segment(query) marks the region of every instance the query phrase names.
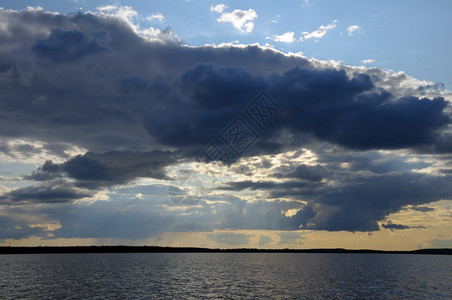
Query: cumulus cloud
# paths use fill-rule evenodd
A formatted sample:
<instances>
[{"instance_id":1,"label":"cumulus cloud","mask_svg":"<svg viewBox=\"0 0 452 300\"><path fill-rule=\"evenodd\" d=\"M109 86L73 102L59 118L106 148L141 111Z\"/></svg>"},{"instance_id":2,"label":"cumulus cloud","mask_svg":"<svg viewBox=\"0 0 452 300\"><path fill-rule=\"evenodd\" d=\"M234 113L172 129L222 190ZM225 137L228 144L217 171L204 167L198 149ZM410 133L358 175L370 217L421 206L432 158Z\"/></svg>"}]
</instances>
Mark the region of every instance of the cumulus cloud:
<instances>
[{"instance_id":1,"label":"cumulus cloud","mask_svg":"<svg viewBox=\"0 0 452 300\"><path fill-rule=\"evenodd\" d=\"M127 6L105 5L107 6L101 6L97 8L97 14L106 17L113 17L118 18L124 22L131 29L138 35L154 41L167 42L179 42L178 38L172 34L171 28L167 27L166 29L162 30L154 27L142 28L139 21L143 19L138 15L138 12L131 7ZM147 17L146 20L151 21L156 20L160 22L164 22L164 16L160 13L156 13Z\"/></svg>"},{"instance_id":2,"label":"cumulus cloud","mask_svg":"<svg viewBox=\"0 0 452 300\"><path fill-rule=\"evenodd\" d=\"M106 6L101 6L97 8L98 11L109 14L113 14L129 22L135 17L138 16L138 12L131 7L129 6L122 6L108 5L104 5Z\"/></svg>"},{"instance_id":3,"label":"cumulus cloud","mask_svg":"<svg viewBox=\"0 0 452 300\"><path fill-rule=\"evenodd\" d=\"M210 7L210 11L213 12L221 13L223 12L226 7L227 9L227 5L223 4L218 4L214 6L212 6Z\"/></svg>"},{"instance_id":4,"label":"cumulus cloud","mask_svg":"<svg viewBox=\"0 0 452 300\"><path fill-rule=\"evenodd\" d=\"M254 21L258 16L254 9L243 10L237 9L231 12L223 12L226 7L225 5L220 4L212 8L211 6L211 10L222 14L217 20L220 23L231 23L234 27L243 32L252 32L254 25Z\"/></svg>"},{"instance_id":5,"label":"cumulus cloud","mask_svg":"<svg viewBox=\"0 0 452 300\"><path fill-rule=\"evenodd\" d=\"M302 32L302 38L300 39L310 39L312 38L319 39L325 36L328 31L334 29L336 26L337 20L333 20L332 22L326 25L321 25L317 30L310 32Z\"/></svg>"},{"instance_id":6,"label":"cumulus cloud","mask_svg":"<svg viewBox=\"0 0 452 300\"><path fill-rule=\"evenodd\" d=\"M152 21L156 20L160 22L162 22L166 19L165 18L159 11L158 13L152 14L146 18L147 20Z\"/></svg>"},{"instance_id":7,"label":"cumulus cloud","mask_svg":"<svg viewBox=\"0 0 452 300\"><path fill-rule=\"evenodd\" d=\"M291 43L295 41L294 34L294 32L287 32L281 35L273 35L272 41L273 40L277 42L280 42Z\"/></svg>"},{"instance_id":8,"label":"cumulus cloud","mask_svg":"<svg viewBox=\"0 0 452 300\"><path fill-rule=\"evenodd\" d=\"M360 27L361 26L355 25L350 25L347 29L348 35L351 36L354 32L358 31L359 33Z\"/></svg>"},{"instance_id":9,"label":"cumulus cloud","mask_svg":"<svg viewBox=\"0 0 452 300\"><path fill-rule=\"evenodd\" d=\"M369 64L374 62L376 60L372 59L363 59L361 62L364 64Z\"/></svg>"},{"instance_id":10,"label":"cumulus cloud","mask_svg":"<svg viewBox=\"0 0 452 300\"><path fill-rule=\"evenodd\" d=\"M58 237L104 236L141 237L165 230L184 231L249 229L292 230L300 229L366 231L377 230L386 217L411 205L415 207L451 197L450 173L427 170L452 170L448 156L452 150L450 139L450 102L440 86L414 79L403 73L394 74L377 68L354 67L287 54L257 45L188 47L173 39L169 31L154 32L157 39L149 39L142 29L130 25L128 20L135 15L129 9L117 16L115 7L102 7L99 12L66 15L37 11L0 11L1 18L7 25L0 35L0 121L0 154L17 163L24 162L26 157L39 157L37 169L23 175L23 186L2 187L0 198L2 209L24 213L25 207L49 221L59 220L62 227L51 233ZM168 199L168 181L180 166L194 163L201 150L214 140L234 155L217 137L238 115L250 123L259 138L240 157L248 169L237 176L236 180L225 180L209 188L198 206L175 208ZM267 91L284 112L282 117L269 120L265 130L253 123L244 110L262 90ZM29 224L12 214L4 223L17 236L45 235L45 229L14 229L14 222L25 228ZM335 26L333 22L306 36L320 38ZM110 199L78 206L79 212L70 209L73 203L95 198ZM395 156L396 152L411 153L413 160ZM213 240L226 241L228 237L212 235ZM239 24L244 31L253 18ZM147 186L135 186L139 180L147 180ZM210 165L201 163L198 171L208 169ZM233 166L240 163L236 154ZM249 237L239 237L245 244ZM99 216L105 221L100 227Z\"/></svg>"}]
</instances>

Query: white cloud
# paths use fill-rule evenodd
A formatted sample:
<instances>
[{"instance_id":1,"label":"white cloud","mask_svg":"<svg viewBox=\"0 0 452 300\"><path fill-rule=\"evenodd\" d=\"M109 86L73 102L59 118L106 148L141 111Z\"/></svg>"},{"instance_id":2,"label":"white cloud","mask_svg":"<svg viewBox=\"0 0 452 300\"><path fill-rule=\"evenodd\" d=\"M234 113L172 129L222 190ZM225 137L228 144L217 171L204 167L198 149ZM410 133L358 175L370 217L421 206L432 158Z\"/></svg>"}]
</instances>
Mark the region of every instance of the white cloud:
<instances>
[{"instance_id":1,"label":"white cloud","mask_svg":"<svg viewBox=\"0 0 452 300\"><path fill-rule=\"evenodd\" d=\"M216 6L212 6L210 7L210 11L213 12L222 13L227 6L224 4L217 4Z\"/></svg>"},{"instance_id":2,"label":"white cloud","mask_svg":"<svg viewBox=\"0 0 452 300\"><path fill-rule=\"evenodd\" d=\"M156 38L162 33L161 30L151 27L148 28L143 30L142 29L140 33L146 37L151 38Z\"/></svg>"},{"instance_id":3,"label":"white cloud","mask_svg":"<svg viewBox=\"0 0 452 300\"><path fill-rule=\"evenodd\" d=\"M97 10L102 11L108 11L106 12L112 11L118 9L118 7L113 5L104 5L106 6L101 6L97 8Z\"/></svg>"},{"instance_id":4,"label":"white cloud","mask_svg":"<svg viewBox=\"0 0 452 300\"><path fill-rule=\"evenodd\" d=\"M253 28L254 28L254 24L253 20L258 17L257 13L253 9L245 10L241 10L237 9L232 12L228 13L223 13L217 20L218 22L223 23L227 22L232 23L233 26L243 32L252 32Z\"/></svg>"},{"instance_id":5,"label":"white cloud","mask_svg":"<svg viewBox=\"0 0 452 300\"><path fill-rule=\"evenodd\" d=\"M294 42L295 38L294 37L294 32L287 32L281 35L273 35L272 41L273 40L277 42L281 42L290 43Z\"/></svg>"},{"instance_id":6,"label":"white cloud","mask_svg":"<svg viewBox=\"0 0 452 300\"><path fill-rule=\"evenodd\" d=\"M316 38L319 39L323 37L328 31L336 27L337 20L333 20L330 24L326 25L322 25L316 30L312 32L303 32L302 34L304 39Z\"/></svg>"},{"instance_id":7,"label":"white cloud","mask_svg":"<svg viewBox=\"0 0 452 300\"><path fill-rule=\"evenodd\" d=\"M27 6L26 10L29 11L33 11L31 12L36 11L43 11L43 8L40 6L33 7L31 6Z\"/></svg>"},{"instance_id":8,"label":"white cloud","mask_svg":"<svg viewBox=\"0 0 452 300\"><path fill-rule=\"evenodd\" d=\"M163 22L165 18L160 12L153 14L147 17L146 19L150 21L158 20L159 22Z\"/></svg>"},{"instance_id":9,"label":"white cloud","mask_svg":"<svg viewBox=\"0 0 452 300\"><path fill-rule=\"evenodd\" d=\"M372 63L376 60L372 59L364 59L361 61L363 64L367 64Z\"/></svg>"},{"instance_id":10,"label":"white cloud","mask_svg":"<svg viewBox=\"0 0 452 300\"><path fill-rule=\"evenodd\" d=\"M360 27L361 26L356 25L352 25L347 28L348 34L350 36L354 33L352 32L358 31L359 33Z\"/></svg>"},{"instance_id":11,"label":"white cloud","mask_svg":"<svg viewBox=\"0 0 452 300\"><path fill-rule=\"evenodd\" d=\"M114 15L126 21L133 27L132 19L137 16L138 16L138 12L131 7L129 6L121 6L108 5L104 6L101 6L96 9L102 13L104 13L110 15Z\"/></svg>"},{"instance_id":12,"label":"white cloud","mask_svg":"<svg viewBox=\"0 0 452 300\"><path fill-rule=\"evenodd\" d=\"M123 6L108 5L104 6L97 7L98 13L99 15L114 16L119 18L126 22L133 30L137 34L149 40L160 41L180 41L177 37L173 35L170 29L161 30L156 28L151 27L142 29L139 21L143 20L143 18L140 18L136 10L129 6ZM165 17L159 12L147 17L146 20L152 21L153 20L157 20L163 22Z\"/></svg>"}]
</instances>

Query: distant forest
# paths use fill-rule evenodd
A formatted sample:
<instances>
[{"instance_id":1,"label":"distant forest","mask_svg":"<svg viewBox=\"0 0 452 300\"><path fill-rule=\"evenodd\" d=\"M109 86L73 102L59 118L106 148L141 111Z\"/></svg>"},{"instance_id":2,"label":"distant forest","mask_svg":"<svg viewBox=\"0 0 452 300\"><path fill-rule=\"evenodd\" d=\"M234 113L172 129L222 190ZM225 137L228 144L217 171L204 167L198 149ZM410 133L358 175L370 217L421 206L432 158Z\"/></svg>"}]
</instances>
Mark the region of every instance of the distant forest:
<instances>
[{"instance_id":1,"label":"distant forest","mask_svg":"<svg viewBox=\"0 0 452 300\"><path fill-rule=\"evenodd\" d=\"M452 248L421 249L409 251L394 251L372 250L364 249L354 250L338 248L332 249L261 249L247 248L225 249L195 248L197 247L170 247L148 246L123 246L61 246L57 247L53 246L47 247L0 247L0 254L25 254L77 253L365 253L398 254L431 254L452 255Z\"/></svg>"}]
</instances>

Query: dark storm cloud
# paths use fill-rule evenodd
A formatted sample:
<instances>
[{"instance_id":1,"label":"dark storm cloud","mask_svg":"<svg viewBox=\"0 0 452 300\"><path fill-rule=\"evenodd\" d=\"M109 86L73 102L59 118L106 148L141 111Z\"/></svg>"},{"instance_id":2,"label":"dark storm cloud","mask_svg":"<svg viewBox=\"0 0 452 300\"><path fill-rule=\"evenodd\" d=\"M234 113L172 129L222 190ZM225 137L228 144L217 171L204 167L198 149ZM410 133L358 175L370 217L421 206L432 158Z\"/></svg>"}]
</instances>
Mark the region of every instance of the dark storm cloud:
<instances>
[{"instance_id":1,"label":"dark storm cloud","mask_svg":"<svg viewBox=\"0 0 452 300\"><path fill-rule=\"evenodd\" d=\"M160 142L164 144L179 147L195 146L202 147L208 144L211 140L215 139L222 129L244 108L246 103L251 101L266 85L264 78L257 77L242 67L216 67L211 64L198 64L182 73L175 85L181 96L173 101L157 108L155 113L147 117L146 127L151 135L157 137Z\"/></svg>"},{"instance_id":2,"label":"dark storm cloud","mask_svg":"<svg viewBox=\"0 0 452 300\"><path fill-rule=\"evenodd\" d=\"M225 185L216 188L220 190L242 191L246 189L253 190L269 190L274 191L271 196L271 198L275 198L287 196L292 195L303 195L302 191L306 191L310 193L315 190L322 187L323 183L314 182L298 181L288 181L280 183L276 183L272 181L255 181L248 180L244 181L229 182Z\"/></svg>"},{"instance_id":3,"label":"dark storm cloud","mask_svg":"<svg viewBox=\"0 0 452 300\"><path fill-rule=\"evenodd\" d=\"M386 229L388 229L392 231L396 230L411 229L424 229L427 227L420 225L422 226L411 226L399 224L392 223L392 221L388 221L387 224L382 224L382 227Z\"/></svg>"},{"instance_id":4,"label":"dark storm cloud","mask_svg":"<svg viewBox=\"0 0 452 300\"><path fill-rule=\"evenodd\" d=\"M76 185L91 188L97 188L101 186L108 186L118 184L126 183L138 177L148 177L160 179L168 179L163 168L177 161L177 156L174 152L156 150L151 152L145 153L141 152L137 153L130 151L113 151L102 154L98 154L90 152L83 155L79 155L61 164L55 164L51 161L47 161L31 175L24 177L29 180L44 181L65 176L76 180Z\"/></svg>"},{"instance_id":5,"label":"dark storm cloud","mask_svg":"<svg viewBox=\"0 0 452 300\"><path fill-rule=\"evenodd\" d=\"M317 68L305 58L285 56L274 51L254 46L243 48L184 47L173 42L147 42L119 19L88 14L63 15L32 12L9 13L2 11L11 24L10 30L35 26L40 22L40 35L22 34L22 44L36 54L35 59L18 50L2 58L15 62L13 67L1 76L10 83L4 88L3 106L6 112L15 114L15 118L5 116L4 122L16 123L0 135L38 137L47 141L72 142L96 152L108 151L120 144L149 149L151 139L157 139L160 144L153 146L200 147L211 140L264 88L284 107L286 115L279 123L273 124L270 134L258 142L252 151L257 154L300 145L283 145L271 139L272 135L284 128L293 134L310 134L319 139L358 149L391 149L434 145L437 130L448 124L449 118L444 110L447 103L441 98L430 99L413 97L396 98L389 92L377 87L375 76L356 72L351 76L341 69ZM54 61L55 66L39 65L40 60ZM76 65L62 67L62 62L77 61ZM85 136L73 134L85 129ZM93 54L99 57L96 61L89 59ZM17 36L10 43L18 45ZM32 121L38 119L41 125L37 126Z\"/></svg>"},{"instance_id":6,"label":"dark storm cloud","mask_svg":"<svg viewBox=\"0 0 452 300\"><path fill-rule=\"evenodd\" d=\"M327 172L324 167L323 167L319 165L312 166L308 166L304 164L302 164L298 166L293 171L287 174L274 174L275 177L280 178L284 177L291 178L295 178L308 181L315 182L321 181L323 177L325 172Z\"/></svg>"},{"instance_id":7,"label":"dark storm cloud","mask_svg":"<svg viewBox=\"0 0 452 300\"><path fill-rule=\"evenodd\" d=\"M452 169L441 169L440 171L445 174L452 174Z\"/></svg>"},{"instance_id":8,"label":"dark storm cloud","mask_svg":"<svg viewBox=\"0 0 452 300\"><path fill-rule=\"evenodd\" d=\"M377 222L383 220L385 216L391 213L395 213L400 210L406 205L411 204L424 204L448 198L452 195L452 188L447 184L452 178L416 174L410 173L403 174L387 174L383 176L370 177L366 178L356 178L350 182L344 182L336 188L330 188L324 191L326 194L319 196L313 203L318 203L319 207L316 210L316 217L308 221L313 223L312 227L317 229L334 230L353 230L367 231L378 230L378 226ZM325 213L329 217L326 219L321 219Z\"/></svg>"},{"instance_id":9,"label":"dark storm cloud","mask_svg":"<svg viewBox=\"0 0 452 300\"><path fill-rule=\"evenodd\" d=\"M10 145L6 142L4 141L0 141L0 152L12 157L16 157L27 156L33 154L38 154L42 152L42 149L39 148L33 145L27 144L22 144Z\"/></svg>"},{"instance_id":10,"label":"dark storm cloud","mask_svg":"<svg viewBox=\"0 0 452 300\"><path fill-rule=\"evenodd\" d=\"M74 62L85 56L112 51L108 47L99 43L99 40L108 40L109 34L107 31L97 31L93 32L93 36L97 39L91 39L82 32L77 30L66 31L59 29L52 29L50 36L45 40L39 40L33 45L31 49L38 57L46 59L56 63L67 62Z\"/></svg>"},{"instance_id":11,"label":"dark storm cloud","mask_svg":"<svg viewBox=\"0 0 452 300\"><path fill-rule=\"evenodd\" d=\"M450 121L449 116L443 113L447 103L443 98L427 99L420 99L416 97L407 97L396 99L388 92L381 89L376 89L368 74L355 74L354 78L350 79L343 70L309 70L296 67L286 72L283 76L275 78L275 83L270 91L280 100L287 111L285 121L290 122L290 127L294 131L298 130L312 133L320 139L357 149L397 149L429 144L434 141L435 132Z\"/></svg>"},{"instance_id":12,"label":"dark storm cloud","mask_svg":"<svg viewBox=\"0 0 452 300\"><path fill-rule=\"evenodd\" d=\"M327 172L323 171L318 176L323 178L325 182L291 180L280 183L272 182L264 182L242 181L232 182L219 188L225 190L243 191L244 189L267 191L267 199L285 198L309 202L307 207L297 207L301 210L290 219L293 224L302 225L304 229L309 229L335 231L343 230L356 231L372 231L379 230L378 222L384 220L387 215L399 211L409 204L414 205L414 209L425 212L431 210L418 205L426 204L443 199L448 199L452 194L452 189L449 183L452 177L448 176L437 176L408 172L367 173L357 170L353 172L335 169L332 165ZM315 170L324 169L317 166L309 167L301 165L304 171L311 169ZM289 172L286 177L291 178L295 172ZM280 178L282 174L276 174Z\"/></svg>"},{"instance_id":13,"label":"dark storm cloud","mask_svg":"<svg viewBox=\"0 0 452 300\"><path fill-rule=\"evenodd\" d=\"M228 191L255 190L268 192L268 198L251 203L235 199L228 199L231 206L203 217L196 213L175 221L174 215L151 215L160 222L145 225L144 232L155 232L152 226L174 230L247 229L267 229L294 230L300 228L334 230L378 230L378 221L407 205L419 205L451 197L450 176L439 177L417 174L410 171L427 166L428 162L408 162L395 158L382 163L377 155L361 150L405 149L418 153L450 152L452 148L450 133L444 130L450 123L448 102L440 97L438 88L405 88L409 79L406 75L390 76L382 70L335 66L300 57L286 55L257 46L237 47L188 47L177 42L167 31L155 41L144 40L126 22L117 17L96 15L92 13L65 15L34 11L19 12L0 10L0 16L6 25L0 29L0 151L13 157L16 152L29 156L46 151L66 161L62 163L47 162L25 179L39 181L36 185L6 192L0 198L3 203L70 203L74 200L90 196L99 189L129 182L141 177L168 179L164 168L182 161L190 161L232 121L262 90L266 90L284 110L284 117L271 123L267 132L259 131L259 138L244 156L278 153L303 147L318 149L323 165L312 166L300 165L288 173L278 172L275 177L286 182L245 181L228 184L221 188ZM121 231L128 232L112 220L106 220L107 227L98 230L110 237ZM5 142L14 139L42 141L42 148L31 145L19 146ZM142 223L146 216L137 221L131 214L121 214L122 226L129 218L134 226ZM67 230L79 223L73 218L58 232L70 236ZM76 146L86 153L72 157L67 153ZM268 202L263 200L280 198L295 200L290 205L284 201ZM280 212L290 209L300 209L289 218ZM338 165L344 162L350 163L347 172L339 171ZM258 168L269 168L272 164L268 161ZM358 151L348 155L349 148ZM306 206L299 201L308 201Z\"/></svg>"},{"instance_id":14,"label":"dark storm cloud","mask_svg":"<svg viewBox=\"0 0 452 300\"><path fill-rule=\"evenodd\" d=\"M93 193L78 189L68 182L58 180L56 181L50 181L43 184L34 185L22 188L19 188L0 196L0 203L12 205L19 204L29 204L52 203L65 203L72 202L75 200L91 196Z\"/></svg>"},{"instance_id":15,"label":"dark storm cloud","mask_svg":"<svg viewBox=\"0 0 452 300\"><path fill-rule=\"evenodd\" d=\"M47 234L46 231L41 228L37 227L32 228L27 226L19 227L16 220L12 220L9 222L5 222L5 218L3 216L0 220L0 245L6 241L4 240L11 239L19 239L28 237L33 236L44 236Z\"/></svg>"},{"instance_id":16,"label":"dark storm cloud","mask_svg":"<svg viewBox=\"0 0 452 300\"><path fill-rule=\"evenodd\" d=\"M273 133L282 128L287 128L294 134L309 133L322 140L357 149L399 149L434 144L436 131L447 125L450 120L448 115L444 112L447 102L442 98L431 99L411 97L396 99L389 93L375 87L367 74L356 74L352 79L342 70L323 70L295 67L280 75L275 74L265 79L258 75L254 75L240 67L217 67L201 64L187 71L181 76L182 83L187 82L188 100L185 104L179 102L174 106L166 106L162 114L178 121L170 122L166 119L152 119L147 127L151 134L155 132L162 143L177 146L207 143L215 137L227 123L262 89L268 90L287 112L278 124L274 124L270 129ZM259 152L266 153L272 141L261 141ZM165 133L155 129L162 126L168 129ZM184 125L190 123L190 128Z\"/></svg>"},{"instance_id":17,"label":"dark storm cloud","mask_svg":"<svg viewBox=\"0 0 452 300\"><path fill-rule=\"evenodd\" d=\"M199 64L188 70L181 75L181 79L182 89L197 107L214 111L232 109L237 110L237 108L254 98L259 91L268 87L264 78L251 74L245 67L216 67L211 64ZM229 99L228 102L223 100Z\"/></svg>"}]
</instances>

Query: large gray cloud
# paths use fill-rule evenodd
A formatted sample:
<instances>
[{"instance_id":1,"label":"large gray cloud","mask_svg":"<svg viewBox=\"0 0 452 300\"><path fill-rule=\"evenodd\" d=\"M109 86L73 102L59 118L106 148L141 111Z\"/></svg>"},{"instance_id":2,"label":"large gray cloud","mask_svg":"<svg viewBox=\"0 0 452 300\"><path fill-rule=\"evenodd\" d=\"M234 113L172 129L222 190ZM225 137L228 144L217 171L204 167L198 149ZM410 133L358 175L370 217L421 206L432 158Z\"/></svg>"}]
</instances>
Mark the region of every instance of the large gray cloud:
<instances>
[{"instance_id":1,"label":"large gray cloud","mask_svg":"<svg viewBox=\"0 0 452 300\"><path fill-rule=\"evenodd\" d=\"M168 179L163 168L178 161L178 156L176 152L154 150L150 152L113 151L104 153L100 155L92 152L88 152L83 155L79 155L61 164L55 164L50 160L46 162L29 176L24 177L29 180L45 181L66 176L76 180L76 185L91 188L96 188L100 187L126 183L138 177L149 177L161 179Z\"/></svg>"},{"instance_id":2,"label":"large gray cloud","mask_svg":"<svg viewBox=\"0 0 452 300\"><path fill-rule=\"evenodd\" d=\"M289 179L283 182L267 181L235 181L220 187L224 190L229 191L257 190L266 191L268 199L289 199L293 201L306 201L308 206L293 207L300 209L291 219L294 224L301 225L303 229L325 230L334 231L338 230L361 231L370 231L379 230L379 222L384 220L386 216L399 211L408 205L417 205L426 204L443 199L451 199L452 189L449 183L451 179L450 175L436 175L419 173L414 171L425 167L425 163L405 163L397 160L389 161L392 168L388 168L388 161L379 161L384 157L377 153L353 156L349 155L339 155L343 163L350 159L357 163L345 169L331 162L324 166L325 162L320 159L320 164L312 166L300 165L292 171L276 173L272 175L278 179L285 178ZM404 229L396 227L386 224L385 228ZM333 160L331 156L326 156L326 160ZM424 209L418 211L428 211L432 209Z\"/></svg>"},{"instance_id":3,"label":"large gray cloud","mask_svg":"<svg viewBox=\"0 0 452 300\"><path fill-rule=\"evenodd\" d=\"M449 123L449 117L443 111L447 103L441 98L431 99L412 97L398 97L376 86L381 78L367 71L350 75L343 70L328 68L318 68L309 60L299 57L288 57L274 51L254 46L243 48L186 47L172 42L147 42L119 19L88 14L62 15L39 12L1 12L9 24L4 34L4 48L17 46L16 50L2 56L2 65L11 66L2 73L2 80L9 83L2 88L3 121L9 124L0 132L3 136L30 137L50 141L66 141L76 143L93 151L106 151L121 148L151 148L150 142L156 138L161 146L201 146L213 137L264 88L283 105L287 115L274 131L287 126L294 134L309 133L320 139L359 149L378 148L403 148L434 144L437 131ZM34 36L22 31L39 25L40 30ZM39 119L40 126L31 126ZM75 133L85 131L83 137Z\"/></svg>"},{"instance_id":4,"label":"large gray cloud","mask_svg":"<svg viewBox=\"0 0 452 300\"><path fill-rule=\"evenodd\" d=\"M5 192L0 198L1 204L46 203L67 203L93 195L102 189L128 183L137 178L169 179L164 168L183 161L190 161L236 117L244 115L243 110L261 90L266 90L284 110L284 116L271 123L266 133L256 127L259 138L244 156L278 153L303 147L314 149L321 158L322 166L295 165L289 172L280 172L274 177L285 182L263 181L240 181L221 187L229 192L249 189L267 192L270 199L290 199L294 202L268 202L263 200L250 203L233 197L228 200L234 209L223 207L215 216L207 214L207 220L187 217L178 226L172 223L173 217L156 217L167 229L182 230L183 225L194 230L225 229L271 229L291 230L300 228L335 230L378 230L378 221L409 204L418 205L450 197L449 176L414 174L413 170L425 167L427 162L386 161L381 163L372 150L404 149L417 154L451 153L452 145L448 129L451 125L449 102L442 98L440 86L415 86L407 75L393 76L383 70L338 66L297 56L289 56L260 46L234 47L188 47L169 37L168 30L156 41L149 41L140 36L124 21L117 17L89 13L66 15L36 11L14 11L0 10L0 16L5 25L0 30L0 151L13 158L16 153L31 154L46 150L64 163L48 161L24 179L38 182L33 185ZM14 139L41 141L43 146L7 144ZM87 149L86 153L69 158L66 150L72 146ZM300 209L294 216L288 217L281 213L282 209ZM60 230L61 234L76 223L67 221ZM340 171L339 163L349 163L347 171Z\"/></svg>"},{"instance_id":5,"label":"large gray cloud","mask_svg":"<svg viewBox=\"0 0 452 300\"><path fill-rule=\"evenodd\" d=\"M76 30L66 31L57 28L52 30L50 36L45 40L38 40L31 49L40 59L47 59L56 63L77 61L81 59L85 56L97 54L99 53L110 52L109 48L101 44L98 40L108 40L108 31L93 31L91 35L94 37L90 39L83 32Z\"/></svg>"},{"instance_id":6,"label":"large gray cloud","mask_svg":"<svg viewBox=\"0 0 452 300\"><path fill-rule=\"evenodd\" d=\"M5 204L9 204L13 205L22 204L59 203L65 203L91 196L93 192L80 190L75 187L70 183L62 180L56 180L54 181L48 181L43 184L29 186L23 188L19 188L0 196L0 200Z\"/></svg>"}]
</instances>

